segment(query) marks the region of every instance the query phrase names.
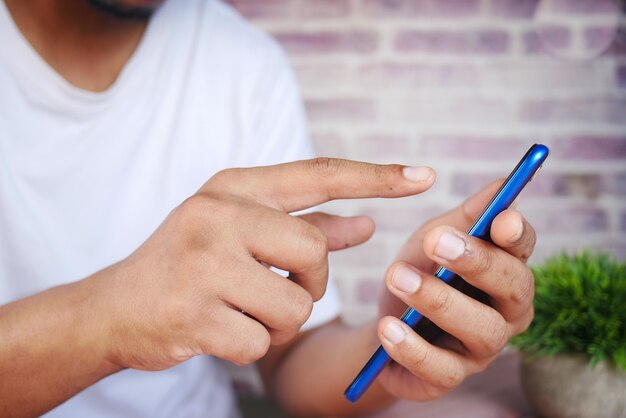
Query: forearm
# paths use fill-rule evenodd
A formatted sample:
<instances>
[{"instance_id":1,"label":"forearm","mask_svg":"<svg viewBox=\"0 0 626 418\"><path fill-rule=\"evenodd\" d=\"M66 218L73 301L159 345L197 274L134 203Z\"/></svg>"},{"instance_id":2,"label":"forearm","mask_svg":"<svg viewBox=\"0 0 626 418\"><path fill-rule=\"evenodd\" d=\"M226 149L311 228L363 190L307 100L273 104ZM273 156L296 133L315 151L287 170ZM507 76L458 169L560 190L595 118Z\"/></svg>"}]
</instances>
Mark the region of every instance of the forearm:
<instances>
[{"instance_id":1,"label":"forearm","mask_svg":"<svg viewBox=\"0 0 626 418\"><path fill-rule=\"evenodd\" d=\"M358 415L385 407L394 400L376 381L357 404L350 404L343 396L344 390L380 343L376 337L375 324L371 323L357 328L350 328L336 321L311 332L289 351L276 368L269 385L271 393L281 406L294 416L338 416Z\"/></svg>"},{"instance_id":2,"label":"forearm","mask_svg":"<svg viewBox=\"0 0 626 418\"><path fill-rule=\"evenodd\" d=\"M93 297L97 295L96 283L98 278L94 277L82 281L50 289L27 298L0 307L0 417L27 417L41 415L106 376L118 370L112 363L108 362L102 342L103 324L102 318L98 318Z\"/></svg>"}]
</instances>

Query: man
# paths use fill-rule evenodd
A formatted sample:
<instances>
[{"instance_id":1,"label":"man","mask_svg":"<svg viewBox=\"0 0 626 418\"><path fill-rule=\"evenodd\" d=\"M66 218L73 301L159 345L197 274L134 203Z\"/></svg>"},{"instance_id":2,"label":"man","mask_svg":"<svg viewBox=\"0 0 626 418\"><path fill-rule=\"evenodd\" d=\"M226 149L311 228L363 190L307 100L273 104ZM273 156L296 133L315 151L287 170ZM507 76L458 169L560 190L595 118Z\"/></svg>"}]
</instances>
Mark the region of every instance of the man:
<instances>
[{"instance_id":1,"label":"man","mask_svg":"<svg viewBox=\"0 0 626 418\"><path fill-rule=\"evenodd\" d=\"M425 400L444 395L468 376L486 368L511 336L523 331L532 319L533 279L525 264L536 239L532 227L514 210L503 212L491 228L495 247L462 233L495 191L493 184L458 208L430 222L412 236L388 271L378 319L360 328L348 328L336 319L339 309L333 283L327 284L327 252L362 243L373 234L374 224L366 217L344 218L318 213L288 215L335 198L404 197L426 191L435 181L431 168L387 166L311 157L300 101L286 59L275 43L246 24L230 7L216 0L84 0L6 0L0 3L0 346L0 416L99 417L228 417L237 415L227 380L213 356L241 364L257 362L269 394L293 416L355 415L380 408L399 398ZM342 391L381 341L394 360L359 403L351 406L342 398ZM395 318L408 303L449 333L431 345ZM450 268L490 295L491 308L445 285L430 274L436 263ZM289 281L265 267L270 265L291 272Z\"/></svg>"}]
</instances>

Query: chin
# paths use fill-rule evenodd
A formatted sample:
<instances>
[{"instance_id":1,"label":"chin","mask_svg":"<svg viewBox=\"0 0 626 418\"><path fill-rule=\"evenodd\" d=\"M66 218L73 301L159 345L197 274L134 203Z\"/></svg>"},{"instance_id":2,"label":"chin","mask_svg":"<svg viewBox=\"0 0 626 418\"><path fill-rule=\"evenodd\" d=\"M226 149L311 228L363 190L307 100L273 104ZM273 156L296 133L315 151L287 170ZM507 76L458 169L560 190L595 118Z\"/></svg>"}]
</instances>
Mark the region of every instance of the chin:
<instances>
[{"instance_id":1,"label":"chin","mask_svg":"<svg viewBox=\"0 0 626 418\"><path fill-rule=\"evenodd\" d=\"M139 20L149 18L154 12L165 0L85 0L89 5L98 11L120 19L134 19Z\"/></svg>"}]
</instances>

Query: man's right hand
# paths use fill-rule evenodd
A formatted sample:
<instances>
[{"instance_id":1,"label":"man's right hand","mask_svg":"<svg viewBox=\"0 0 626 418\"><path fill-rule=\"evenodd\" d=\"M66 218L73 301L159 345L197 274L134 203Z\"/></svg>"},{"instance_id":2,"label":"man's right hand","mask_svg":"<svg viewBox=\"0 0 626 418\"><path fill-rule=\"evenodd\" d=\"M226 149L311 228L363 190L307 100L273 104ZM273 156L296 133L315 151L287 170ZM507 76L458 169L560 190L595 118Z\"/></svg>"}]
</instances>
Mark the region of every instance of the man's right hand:
<instances>
[{"instance_id":1,"label":"man's right hand","mask_svg":"<svg viewBox=\"0 0 626 418\"><path fill-rule=\"evenodd\" d=\"M398 197L419 194L432 186L435 176L431 169L396 165L376 165L344 160L322 158L272 166L243 169L227 169L216 174L193 196L174 209L152 236L128 258L107 269L109 274L95 275L91 278L96 289L94 318L98 319L108 360L119 367L152 370L165 369L197 355L209 354L240 364L250 363L262 357L271 344L282 344L293 338L310 315L313 302L321 298L326 288L328 271L327 256L330 249L358 244L370 236L373 226L367 218L343 218L326 215L306 215L300 218L288 214L335 199L379 197ZM290 272L289 281L262 265L274 266Z\"/></svg>"}]
</instances>

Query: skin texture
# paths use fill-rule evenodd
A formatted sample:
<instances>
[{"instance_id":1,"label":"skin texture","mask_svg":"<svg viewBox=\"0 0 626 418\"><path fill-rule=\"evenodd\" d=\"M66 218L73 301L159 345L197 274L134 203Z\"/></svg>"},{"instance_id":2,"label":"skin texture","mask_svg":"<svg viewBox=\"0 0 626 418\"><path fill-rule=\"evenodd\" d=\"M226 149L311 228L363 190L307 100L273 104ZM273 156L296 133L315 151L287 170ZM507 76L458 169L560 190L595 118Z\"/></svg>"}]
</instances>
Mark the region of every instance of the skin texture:
<instances>
[{"instance_id":1,"label":"skin texture","mask_svg":"<svg viewBox=\"0 0 626 418\"><path fill-rule=\"evenodd\" d=\"M388 271L380 301L379 318L359 328L347 328L339 320L305 333L297 332L326 288L328 251L354 246L370 238L375 227L367 217L343 218L319 213L295 217L286 214L334 199L409 196L426 191L435 180L431 169L409 169L396 165L383 166L332 159L317 159L276 166L225 170L215 175L195 194L174 210L146 242L127 258L80 281L60 286L0 307L0 416L21 417L40 415L104 377L125 368L160 371L200 354L211 354L242 365L256 360L269 393L293 416L354 415L380 408L399 398L426 400L441 396L490 363L511 336L525 330L532 317L533 279L525 263L534 248L535 232L519 213L511 209L499 215L492 226L493 245L480 242L463 234L498 187L493 184L449 213L427 223L411 236ZM102 92L112 84L141 39L146 22L115 19L96 11L81 0L7 0L7 5L21 30L45 60L67 80L79 88ZM342 397L344 389L381 341L397 364L387 368L359 403L351 406ZM395 320L409 303L450 333L430 344ZM450 268L490 296L490 306L474 301L430 276L437 263ZM398 268L407 268L421 276L421 286L408 294L393 287ZM440 239L447 230L465 244L457 259L442 258ZM291 272L289 281L267 270L269 264ZM389 324L397 324L391 340L387 329ZM417 182L412 174L426 175Z\"/></svg>"},{"instance_id":2,"label":"skin texture","mask_svg":"<svg viewBox=\"0 0 626 418\"><path fill-rule=\"evenodd\" d=\"M315 159L274 166L225 170L216 174L196 193L171 212L149 239L127 258L81 281L58 287L0 307L0 333L3 343L0 347L0 416L37 416L105 376L122 369L163 370L198 355L214 355L238 364L248 364L265 356L271 344L278 345L293 339L310 314L313 302L323 295L327 282L329 249L357 244L368 238L372 228L371 220L364 218L344 218L314 213L300 218L287 214L335 199L377 197L399 197L417 194L427 190L434 181L434 173L428 168L419 169L426 176L419 180L405 178L406 167L396 165L382 166L336 159ZM268 270L261 262L292 272L288 280ZM327 235L312 222L336 232Z\"/></svg>"},{"instance_id":3,"label":"skin texture","mask_svg":"<svg viewBox=\"0 0 626 418\"><path fill-rule=\"evenodd\" d=\"M379 303L379 318L359 328L349 328L337 321L301 336L285 354L270 352L260 363L260 369L277 402L294 416L358 415L378 409L398 399L429 400L445 395L469 376L481 372L495 359L510 337L526 329L533 316L534 281L531 273L524 263L534 248L536 233L517 210L503 211L493 222L491 233L495 245L473 240L464 233L502 183L498 181L471 197L459 207L426 223L409 238L388 270ZM343 398L343 391L381 342L395 362L385 370L357 404L348 404ZM430 275L438 263L459 272L469 282L489 294L492 307L475 301ZM436 340L434 344L428 343L398 320L407 305L416 308L449 333ZM444 261L434 253L443 231L453 231L469 243L470 249L453 262ZM419 272L423 282L416 292L407 294L395 289L392 278L397 269L404 267ZM389 323L398 324L404 332L404 341L395 345L384 336L384 329Z\"/></svg>"},{"instance_id":4,"label":"skin texture","mask_svg":"<svg viewBox=\"0 0 626 418\"><path fill-rule=\"evenodd\" d=\"M55 70L71 84L82 89L97 92L104 91L112 85L124 66L138 46L147 24L147 20L136 19L132 20L115 18L109 14L98 12L84 0L6 0L6 4L20 30L39 55ZM129 6L133 6L136 2L130 2Z\"/></svg>"},{"instance_id":5,"label":"skin texture","mask_svg":"<svg viewBox=\"0 0 626 418\"><path fill-rule=\"evenodd\" d=\"M387 390L397 397L425 400L437 397L456 387L469 375L482 371L504 347L510 337L526 330L533 317L532 301L534 294L534 282L532 274L524 263L534 248L535 232L516 210L503 211L494 221L491 231L495 245L471 237L464 233L496 190L499 183L488 188L465 204L462 208L427 224L410 239L401 252L398 260L389 268L386 278L386 286L392 297L386 294L381 302L381 314L396 307L389 301L394 297L415 308L449 334L436 341L436 345L429 344L394 317L385 316L378 324L378 334L384 346L398 363L387 369L380 378ZM448 286L432 275L433 262L455 271L471 284L488 293L490 306L479 302ZM452 233L466 242L466 249L457 260L448 260L437 255L439 242L444 233ZM394 286L394 275L402 268L408 268L421 276L421 286L413 293L402 292ZM392 344L384 334L384 328L391 323L399 325L406 334L406 339L401 344ZM412 247L421 242L422 250Z\"/></svg>"}]
</instances>

